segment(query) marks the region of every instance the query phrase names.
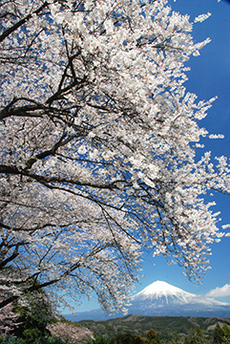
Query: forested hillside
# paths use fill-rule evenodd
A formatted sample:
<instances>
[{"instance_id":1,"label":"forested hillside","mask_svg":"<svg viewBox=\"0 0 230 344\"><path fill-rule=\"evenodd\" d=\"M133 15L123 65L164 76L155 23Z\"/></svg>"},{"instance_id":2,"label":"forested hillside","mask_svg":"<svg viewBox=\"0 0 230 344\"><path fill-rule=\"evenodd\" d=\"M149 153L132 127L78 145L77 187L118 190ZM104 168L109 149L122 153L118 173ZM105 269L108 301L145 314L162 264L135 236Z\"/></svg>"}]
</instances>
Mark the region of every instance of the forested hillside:
<instances>
[{"instance_id":1,"label":"forested hillside","mask_svg":"<svg viewBox=\"0 0 230 344\"><path fill-rule=\"evenodd\" d=\"M221 318L183 317L152 317L136 315L129 315L129 316L103 321L94 321L86 320L78 323L88 328L98 336L105 338L113 338L118 335L129 334L145 337L150 329L154 329L165 343L168 343L172 340L176 340L178 337L182 339L189 337L196 333L198 327L201 330L207 343L214 343L213 340L214 331L218 323L221 328L225 324L230 325L230 318ZM185 341L180 341L177 343L182 343ZM225 343L230 343L229 341Z\"/></svg>"}]
</instances>

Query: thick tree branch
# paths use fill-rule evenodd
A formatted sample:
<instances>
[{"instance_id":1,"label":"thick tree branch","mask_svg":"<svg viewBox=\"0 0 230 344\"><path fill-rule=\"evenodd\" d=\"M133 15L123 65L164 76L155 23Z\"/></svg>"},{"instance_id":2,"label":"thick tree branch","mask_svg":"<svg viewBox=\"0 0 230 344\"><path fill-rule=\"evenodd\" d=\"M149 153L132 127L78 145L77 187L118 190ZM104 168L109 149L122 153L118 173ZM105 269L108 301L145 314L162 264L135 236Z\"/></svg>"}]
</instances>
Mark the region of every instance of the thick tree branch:
<instances>
[{"instance_id":1,"label":"thick tree branch","mask_svg":"<svg viewBox=\"0 0 230 344\"><path fill-rule=\"evenodd\" d=\"M31 19L34 14L39 15L42 10L48 6L48 2L46 0L39 8L28 15L6 30L0 35L0 42L1 42L12 33L15 31L24 24L30 19Z\"/></svg>"}]
</instances>

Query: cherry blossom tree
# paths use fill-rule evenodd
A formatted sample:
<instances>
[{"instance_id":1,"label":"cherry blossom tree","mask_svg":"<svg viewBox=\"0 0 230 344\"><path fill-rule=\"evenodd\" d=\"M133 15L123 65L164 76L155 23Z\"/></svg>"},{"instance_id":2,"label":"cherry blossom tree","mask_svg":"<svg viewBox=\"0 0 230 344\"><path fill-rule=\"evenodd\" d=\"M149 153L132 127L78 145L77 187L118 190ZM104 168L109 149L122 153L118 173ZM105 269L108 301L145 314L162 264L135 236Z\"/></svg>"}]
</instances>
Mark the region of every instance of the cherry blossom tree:
<instances>
[{"instance_id":1,"label":"cherry blossom tree","mask_svg":"<svg viewBox=\"0 0 230 344\"><path fill-rule=\"evenodd\" d=\"M17 321L19 316L19 314L18 314L13 311L13 307L12 303L10 303L0 309L0 337L6 336L10 334L20 323Z\"/></svg>"},{"instance_id":2,"label":"cherry blossom tree","mask_svg":"<svg viewBox=\"0 0 230 344\"><path fill-rule=\"evenodd\" d=\"M209 42L194 43L191 34L194 23L205 20L210 14L202 15L190 23L188 15L183 16L171 10L166 0L139 1L109 0L2 0L0 4L1 23L0 44L0 66L2 78L0 107L0 236L0 287L3 298L0 308L15 300L23 301L23 297L29 293L45 287L72 294L75 298L95 292L104 310L116 310L125 305L134 282L143 249L151 249L154 255L163 254L169 262L174 261L183 266L189 278L197 279L208 266L209 245L221 237L217 224L219 215L211 210L211 204L205 202L203 194L216 191L229 194L229 169L226 157L216 158L216 165L208 151L198 160L195 149L201 146L200 139L209 135L206 129L199 126L199 120L204 118L214 99L197 102L196 95L187 92L183 84L187 80L185 63L192 55L199 56L199 50Z\"/></svg>"},{"instance_id":3,"label":"cherry blossom tree","mask_svg":"<svg viewBox=\"0 0 230 344\"><path fill-rule=\"evenodd\" d=\"M87 328L79 326L79 325L69 321L58 321L58 322L51 324L48 327L49 332L50 330L51 335L59 339L63 342L68 344L75 343L83 343L93 341L95 340L93 333Z\"/></svg>"}]
</instances>

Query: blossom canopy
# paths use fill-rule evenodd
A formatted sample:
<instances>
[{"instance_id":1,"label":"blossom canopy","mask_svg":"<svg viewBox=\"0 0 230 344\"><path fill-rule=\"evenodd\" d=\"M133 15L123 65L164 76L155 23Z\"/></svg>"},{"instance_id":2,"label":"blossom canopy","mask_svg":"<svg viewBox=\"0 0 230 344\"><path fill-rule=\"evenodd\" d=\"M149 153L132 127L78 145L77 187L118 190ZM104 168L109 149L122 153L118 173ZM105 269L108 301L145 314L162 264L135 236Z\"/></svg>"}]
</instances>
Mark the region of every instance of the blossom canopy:
<instances>
[{"instance_id":1,"label":"blossom canopy","mask_svg":"<svg viewBox=\"0 0 230 344\"><path fill-rule=\"evenodd\" d=\"M0 104L0 241L0 288L5 297L3 306L39 288L56 286L60 291L71 290L75 297L95 292L103 308L117 310L125 304L136 275L143 249L151 249L154 255L164 254L169 262L174 261L183 266L187 277L197 280L208 265L209 244L221 237L217 224L219 214L212 212L210 203L205 202L203 194L216 191L229 194L229 169L226 157L218 157L215 165L209 151L198 160L196 150L202 137L208 136L207 130L199 126L199 120L204 118L214 99L197 102L196 95L185 91L184 83L187 79L185 63L193 55L198 56L200 51L210 40L194 44L191 33L194 23L205 20L210 14L201 15L191 22L188 15L183 16L171 10L166 0L155 0L143 2L136 0L49 0L2 0L0 7L1 16L0 37L0 66L2 78Z\"/></svg>"}]
</instances>

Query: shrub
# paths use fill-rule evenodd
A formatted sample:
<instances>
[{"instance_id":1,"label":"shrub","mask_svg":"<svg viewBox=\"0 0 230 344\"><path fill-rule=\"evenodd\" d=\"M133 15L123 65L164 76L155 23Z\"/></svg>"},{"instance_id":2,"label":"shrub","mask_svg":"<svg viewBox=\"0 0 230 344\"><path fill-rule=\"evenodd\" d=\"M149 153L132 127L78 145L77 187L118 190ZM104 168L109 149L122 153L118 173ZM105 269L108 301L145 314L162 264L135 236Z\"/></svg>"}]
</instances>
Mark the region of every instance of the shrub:
<instances>
[{"instance_id":1,"label":"shrub","mask_svg":"<svg viewBox=\"0 0 230 344\"><path fill-rule=\"evenodd\" d=\"M84 342L88 340L94 340L94 338L93 333L86 328L80 327L74 323L73 323L69 321L59 321L48 326L48 330L50 331L51 335L56 337L66 343L79 343Z\"/></svg>"},{"instance_id":2,"label":"shrub","mask_svg":"<svg viewBox=\"0 0 230 344\"><path fill-rule=\"evenodd\" d=\"M22 339L14 337L7 337L1 340L1 344L23 344L23 343Z\"/></svg>"}]
</instances>

